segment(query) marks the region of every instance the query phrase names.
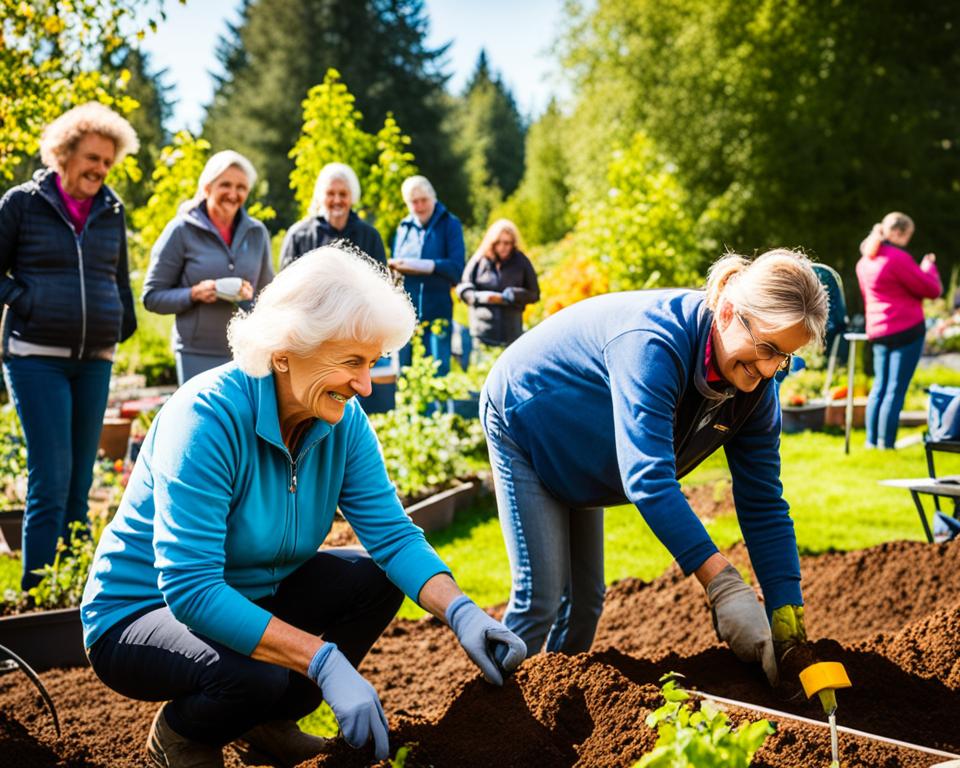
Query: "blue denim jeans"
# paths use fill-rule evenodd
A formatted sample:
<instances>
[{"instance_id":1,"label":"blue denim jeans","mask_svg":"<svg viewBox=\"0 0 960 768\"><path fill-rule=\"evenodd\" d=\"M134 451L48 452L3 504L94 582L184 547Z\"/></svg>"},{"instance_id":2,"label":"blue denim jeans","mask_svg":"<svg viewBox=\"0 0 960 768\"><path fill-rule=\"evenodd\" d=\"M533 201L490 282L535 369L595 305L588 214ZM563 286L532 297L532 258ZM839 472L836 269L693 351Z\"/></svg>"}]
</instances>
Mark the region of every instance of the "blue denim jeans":
<instances>
[{"instance_id":1,"label":"blue denim jeans","mask_svg":"<svg viewBox=\"0 0 960 768\"><path fill-rule=\"evenodd\" d=\"M260 723L272 720L298 720L318 707L324 695L310 679L286 668L249 657L195 632L177 620L165 605L140 611L116 623L87 651L95 673L110 688L127 697L149 701L171 700L164 712L170 726L176 733L194 740L223 745ZM333 642L356 668L398 610L404 596L362 550L345 548L320 551L280 583L275 594L255 602L288 624Z\"/></svg>"},{"instance_id":2,"label":"blue denim jeans","mask_svg":"<svg viewBox=\"0 0 960 768\"><path fill-rule=\"evenodd\" d=\"M882 448L895 448L896 438L900 414L909 384L918 364L924 345L924 337L904 346L892 348L882 343L873 343L874 382L869 395L866 410L866 445Z\"/></svg>"},{"instance_id":3,"label":"blue denim jeans","mask_svg":"<svg viewBox=\"0 0 960 768\"><path fill-rule=\"evenodd\" d=\"M68 539L69 527L73 521L87 522L88 498L108 394L112 363L105 360L76 360L41 356L10 357L3 362L5 380L23 427L27 448L28 485L23 531L22 555L23 569L21 585L25 591L41 580L33 571L53 562L58 538Z\"/></svg>"},{"instance_id":4,"label":"blue denim jeans","mask_svg":"<svg viewBox=\"0 0 960 768\"><path fill-rule=\"evenodd\" d=\"M480 404L480 418L486 433L501 527L507 550L512 576L511 595L504 618L505 625L525 641L530 655L543 650L573 653L585 652L591 647L603 606L605 593L602 508L573 508L556 498L544 487L525 453L510 436L501 416L483 392Z\"/></svg>"},{"instance_id":5,"label":"blue denim jeans","mask_svg":"<svg viewBox=\"0 0 960 768\"><path fill-rule=\"evenodd\" d=\"M423 338L426 355L440 361L440 365L437 372L437 376L444 376L450 372L451 352L451 334L448 322L441 332L433 333L428 326L425 330ZM399 350L399 361L401 366L409 366L413 357L411 347L409 343Z\"/></svg>"}]
</instances>

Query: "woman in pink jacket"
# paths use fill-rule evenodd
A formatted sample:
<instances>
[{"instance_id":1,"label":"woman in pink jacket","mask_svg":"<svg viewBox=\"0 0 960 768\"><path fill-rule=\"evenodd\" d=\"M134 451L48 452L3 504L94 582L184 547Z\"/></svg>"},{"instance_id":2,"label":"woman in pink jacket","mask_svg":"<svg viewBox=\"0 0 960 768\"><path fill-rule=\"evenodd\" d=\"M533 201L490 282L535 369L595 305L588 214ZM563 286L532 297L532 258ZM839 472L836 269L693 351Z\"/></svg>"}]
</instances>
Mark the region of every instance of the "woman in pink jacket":
<instances>
[{"instance_id":1,"label":"woman in pink jacket","mask_svg":"<svg viewBox=\"0 0 960 768\"><path fill-rule=\"evenodd\" d=\"M899 418L909 383L917 366L924 345L925 329L922 299L939 297L942 288L933 253L926 254L919 266L905 249L914 232L914 222L904 213L891 212L877 225L860 245L861 256L856 271L864 300L867 334L873 345L875 379L869 396L866 413L867 447L894 449Z\"/></svg>"}]
</instances>

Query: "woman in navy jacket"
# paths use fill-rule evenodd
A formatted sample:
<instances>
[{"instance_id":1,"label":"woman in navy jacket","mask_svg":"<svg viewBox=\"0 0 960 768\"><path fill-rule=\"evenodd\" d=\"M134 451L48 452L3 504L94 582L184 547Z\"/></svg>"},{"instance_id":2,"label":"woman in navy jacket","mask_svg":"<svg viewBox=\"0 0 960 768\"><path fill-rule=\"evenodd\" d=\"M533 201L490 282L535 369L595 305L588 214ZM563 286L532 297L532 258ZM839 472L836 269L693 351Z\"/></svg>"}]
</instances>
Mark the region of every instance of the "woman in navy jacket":
<instances>
[{"instance_id":1,"label":"woman in navy jacket","mask_svg":"<svg viewBox=\"0 0 960 768\"><path fill-rule=\"evenodd\" d=\"M111 167L139 147L135 132L127 121L100 103L89 103L66 112L46 127L41 142L41 158L47 169L36 172L32 180L7 191L0 203L0 299L6 306L3 325L4 375L24 430L27 444L28 485L23 537L23 590L33 587L41 578L32 571L53 562L58 537L68 538L71 522L87 522L87 501L107 397L115 346L136 331L136 321L129 279L123 202L103 183Z\"/></svg>"},{"instance_id":2,"label":"woman in navy jacket","mask_svg":"<svg viewBox=\"0 0 960 768\"><path fill-rule=\"evenodd\" d=\"M459 281L464 268L465 248L461 223L437 198L432 184L424 176L412 176L403 181L401 192L410 212L399 224L394 239L389 266L404 275L404 286L412 301L420 321L432 324L436 320L444 321L445 327L425 329L424 342L427 353L441 362L437 374L442 376L449 372L451 349L452 298L451 290ZM410 349L408 345L400 352L401 364L408 364L410 360Z\"/></svg>"},{"instance_id":3,"label":"woman in navy jacket","mask_svg":"<svg viewBox=\"0 0 960 768\"><path fill-rule=\"evenodd\" d=\"M806 257L776 249L751 262L731 254L712 267L705 292L685 290L627 292L594 297L557 313L510 345L492 369L481 396L481 417L488 441L499 510L513 576L513 588L504 621L535 654L542 649L577 653L590 649L604 601L603 506L632 502L687 575L694 573L707 592L718 634L744 660L760 661L772 683L777 677L774 640L785 645L803 639L799 560L793 527L779 477L780 410L773 378L801 345L822 339L827 313L827 298ZM774 627L752 591L720 553L683 496L678 480L723 445L732 476L738 518Z\"/></svg>"},{"instance_id":4,"label":"woman in navy jacket","mask_svg":"<svg viewBox=\"0 0 960 768\"><path fill-rule=\"evenodd\" d=\"M286 232L281 249L280 269L284 269L307 252L340 240L347 240L380 264L387 266L383 241L377 229L360 218L352 208L360 205L361 191L359 180L351 167L342 163L328 163L321 170L316 181L314 192L307 217L297 222Z\"/></svg>"}]
</instances>

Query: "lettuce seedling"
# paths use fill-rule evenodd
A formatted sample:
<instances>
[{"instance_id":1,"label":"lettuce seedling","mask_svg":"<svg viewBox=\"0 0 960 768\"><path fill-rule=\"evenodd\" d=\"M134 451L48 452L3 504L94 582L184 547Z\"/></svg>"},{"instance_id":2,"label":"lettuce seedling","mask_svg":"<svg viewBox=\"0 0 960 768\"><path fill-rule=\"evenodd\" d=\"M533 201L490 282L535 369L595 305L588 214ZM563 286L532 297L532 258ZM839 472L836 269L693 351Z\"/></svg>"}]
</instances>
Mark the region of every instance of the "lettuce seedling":
<instances>
[{"instance_id":1,"label":"lettuce seedling","mask_svg":"<svg viewBox=\"0 0 960 768\"><path fill-rule=\"evenodd\" d=\"M765 719L753 722L746 722L733 729L726 714L709 701L702 701L697 711L688 702L690 694L678 687L674 675L669 674L661 678L663 695L666 703L646 717L646 724L658 731L658 738L654 749L643 756L632 768L746 768L767 737L775 731L773 725Z\"/></svg>"}]
</instances>

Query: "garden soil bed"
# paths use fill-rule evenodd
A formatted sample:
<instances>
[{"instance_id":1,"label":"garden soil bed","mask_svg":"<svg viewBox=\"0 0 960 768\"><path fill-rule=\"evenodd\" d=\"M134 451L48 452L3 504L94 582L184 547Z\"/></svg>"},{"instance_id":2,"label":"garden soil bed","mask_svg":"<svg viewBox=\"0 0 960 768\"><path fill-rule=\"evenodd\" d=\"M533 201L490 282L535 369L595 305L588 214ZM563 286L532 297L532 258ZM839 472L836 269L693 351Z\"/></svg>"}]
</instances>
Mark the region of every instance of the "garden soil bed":
<instances>
[{"instance_id":1,"label":"garden soil bed","mask_svg":"<svg viewBox=\"0 0 960 768\"><path fill-rule=\"evenodd\" d=\"M450 634L438 621L393 622L360 669L379 691L390 720L392 746L413 745L405 767L629 766L654 744L655 734L643 724L644 717L660 703L658 678L668 670L684 673L688 685L719 695L822 720L818 707L806 701L786 701L769 689L758 670L740 663L715 640L700 586L673 570L651 583L628 579L611 587L593 652L577 656L540 655L526 662L501 690L483 683ZM857 552L803 558L808 627L820 659L843 661L854 687L839 692L838 722L843 726L960 754L960 541L945 544L896 542ZM142 766L140 751L156 704L129 701L105 689L88 669L50 671L41 675L58 706L65 737L58 741L36 693L21 674L0 676L0 763L13 766ZM754 765L766 768L827 766L830 762L827 729L774 717L777 731L756 755ZM841 733L841 764L846 768L929 766L946 759ZM361 766L370 756L336 743L332 752L308 766ZM747 559L741 546L728 553L740 565ZM758 716L733 709L733 720ZM232 751L227 749L228 765L239 765Z\"/></svg>"}]
</instances>

